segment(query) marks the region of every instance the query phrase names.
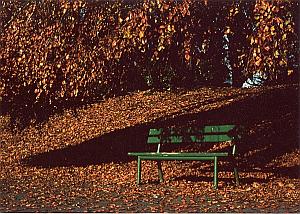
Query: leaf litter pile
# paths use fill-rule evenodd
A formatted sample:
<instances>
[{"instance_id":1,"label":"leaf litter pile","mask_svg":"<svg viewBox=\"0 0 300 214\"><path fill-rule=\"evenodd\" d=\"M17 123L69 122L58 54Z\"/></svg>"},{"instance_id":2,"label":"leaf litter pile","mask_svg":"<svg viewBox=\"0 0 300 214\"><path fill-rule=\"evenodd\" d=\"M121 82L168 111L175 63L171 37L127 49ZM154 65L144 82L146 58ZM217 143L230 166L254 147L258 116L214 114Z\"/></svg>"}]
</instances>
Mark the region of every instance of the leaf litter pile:
<instances>
[{"instance_id":1,"label":"leaf litter pile","mask_svg":"<svg viewBox=\"0 0 300 214\"><path fill-rule=\"evenodd\" d=\"M8 127L9 117L0 115L0 146L1 150L0 175L0 212L300 212L300 179L299 174L300 156L298 133L298 85L287 86L265 87L248 89L226 88L204 88L166 92L143 91L111 99L79 109L75 112L67 111L62 114L51 117L47 122L37 125L33 124L21 132L13 132ZM238 147L239 155L241 186L235 187L233 175L225 161L220 161L219 190L212 189L213 168L211 162L183 161L164 161L163 168L165 181L159 185L155 162L144 161L142 167L142 185L136 186L136 171L137 163L135 159L126 155L130 151L148 151L153 148L146 145L147 129L152 126L186 123L193 120L209 122L232 122L241 124L245 127L243 140ZM192 149L183 147L178 149Z\"/></svg>"}]
</instances>

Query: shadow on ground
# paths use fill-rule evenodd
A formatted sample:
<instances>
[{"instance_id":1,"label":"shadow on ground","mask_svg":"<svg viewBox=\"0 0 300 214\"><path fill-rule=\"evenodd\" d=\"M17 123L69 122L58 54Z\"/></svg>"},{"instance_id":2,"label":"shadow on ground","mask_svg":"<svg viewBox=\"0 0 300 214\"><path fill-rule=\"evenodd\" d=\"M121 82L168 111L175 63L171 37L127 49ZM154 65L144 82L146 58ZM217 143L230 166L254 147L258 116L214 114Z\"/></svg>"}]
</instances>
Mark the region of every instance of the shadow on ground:
<instances>
[{"instance_id":1,"label":"shadow on ground","mask_svg":"<svg viewBox=\"0 0 300 214\"><path fill-rule=\"evenodd\" d=\"M298 95L298 90L278 90L269 94L265 94L261 96L251 97L244 101L232 104L224 108L207 112L195 114L187 114L171 119L162 118L158 121L152 124L141 125L120 130L115 131L77 145L32 156L22 160L24 164L31 166L46 167L69 166L83 166L113 162L127 162L134 159L126 154L130 151L155 151L155 147L150 146L146 144L147 134L149 127L166 126L194 122L204 124L220 124L231 123L240 124L245 127L245 131L242 142L239 143L238 148L241 171L255 171L272 172L282 176L286 176L292 178L299 178L299 166L287 168L283 167L271 168L266 165L275 158L296 150L299 146ZM183 176L178 179L198 180L199 179L204 180L207 178L188 178Z\"/></svg>"},{"instance_id":2,"label":"shadow on ground","mask_svg":"<svg viewBox=\"0 0 300 214\"><path fill-rule=\"evenodd\" d=\"M84 166L98 164L102 163L117 162L125 162L129 160L127 153L128 150L139 151L149 149L145 144L141 143L147 141L147 136L148 128L145 126L139 126L116 131L111 133L106 134L101 136L74 146L69 146L65 148L38 154L27 158L22 161L31 166L47 167L68 166Z\"/></svg>"}]
</instances>

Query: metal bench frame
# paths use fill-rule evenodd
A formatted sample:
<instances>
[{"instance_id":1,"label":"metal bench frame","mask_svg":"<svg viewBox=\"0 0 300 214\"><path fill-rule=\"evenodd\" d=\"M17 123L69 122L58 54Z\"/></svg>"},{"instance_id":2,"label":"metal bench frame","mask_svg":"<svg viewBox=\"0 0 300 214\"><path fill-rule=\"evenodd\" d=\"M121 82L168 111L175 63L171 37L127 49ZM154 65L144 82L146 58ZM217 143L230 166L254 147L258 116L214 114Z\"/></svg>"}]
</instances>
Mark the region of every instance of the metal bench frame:
<instances>
[{"instance_id":1,"label":"metal bench frame","mask_svg":"<svg viewBox=\"0 0 300 214\"><path fill-rule=\"evenodd\" d=\"M236 152L236 145L234 144L232 148L232 152L202 152L198 153L192 152L160 152L161 144L166 143L184 143L184 138L188 137L190 142L205 143L218 143L226 141L235 141L237 137L227 135L237 126L233 125L215 125L213 126L205 126L202 128L197 130L198 134L201 134L201 137L195 136L195 129L192 133L189 129L185 134L180 134L169 131L172 134L167 134L167 136L163 136L163 129L149 129L148 143L156 143L158 144L156 152L129 152L128 155L133 156L137 156L137 184L141 184L142 160L152 160L157 161L159 180L163 183L163 174L161 166L161 161L166 160L177 160L196 161L205 160L213 162L214 170L213 184L214 188L218 188L218 158L227 158L231 160L234 164L233 170L235 179L237 185L239 185L239 179L237 167L237 164L235 160Z\"/></svg>"}]
</instances>

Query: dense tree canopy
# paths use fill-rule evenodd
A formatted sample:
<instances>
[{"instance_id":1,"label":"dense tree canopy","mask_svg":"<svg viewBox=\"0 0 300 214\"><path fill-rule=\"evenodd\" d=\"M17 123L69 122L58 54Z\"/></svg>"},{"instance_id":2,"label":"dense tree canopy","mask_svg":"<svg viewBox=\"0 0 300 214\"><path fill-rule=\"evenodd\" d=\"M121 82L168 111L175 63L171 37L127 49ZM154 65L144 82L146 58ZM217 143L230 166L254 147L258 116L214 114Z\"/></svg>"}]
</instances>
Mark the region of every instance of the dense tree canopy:
<instances>
[{"instance_id":1,"label":"dense tree canopy","mask_svg":"<svg viewBox=\"0 0 300 214\"><path fill-rule=\"evenodd\" d=\"M156 0L132 1L42 0L15 1L3 0L0 4L0 95L2 99L2 109L10 113L17 119L23 118L39 118L59 108L76 104L92 102L107 95L114 95L131 91L151 88L158 89L205 85L223 85L226 81L238 87L248 78L258 73L265 78L268 84L276 84L296 80L299 70L299 36L297 26L299 19L296 14L300 2L283 0L273 1L262 0L250 1L212 1L185 0L179 1Z\"/></svg>"}]
</instances>

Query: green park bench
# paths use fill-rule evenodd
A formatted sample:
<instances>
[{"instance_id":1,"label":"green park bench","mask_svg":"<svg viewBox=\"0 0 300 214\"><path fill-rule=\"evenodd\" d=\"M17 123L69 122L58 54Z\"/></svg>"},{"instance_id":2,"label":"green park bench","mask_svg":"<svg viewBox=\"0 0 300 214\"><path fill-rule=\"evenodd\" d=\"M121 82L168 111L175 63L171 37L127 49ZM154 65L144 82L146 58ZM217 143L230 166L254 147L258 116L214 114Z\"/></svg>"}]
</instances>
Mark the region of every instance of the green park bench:
<instances>
[{"instance_id":1,"label":"green park bench","mask_svg":"<svg viewBox=\"0 0 300 214\"><path fill-rule=\"evenodd\" d=\"M237 133L237 126L233 125L207 125L200 128L189 127L185 129L181 130L174 128L168 128L150 129L147 142L150 144L158 144L156 152L129 152L128 155L137 157L137 184L140 184L141 178L141 166L142 160L157 160L158 172L160 182L163 182L163 174L161 166L161 160L181 160L188 161L186 160L194 161L203 160L212 161L214 165L214 176L213 180L214 188L218 188L218 161L220 158L224 158L228 159L232 163L235 180L237 185L239 185L239 180L236 159L236 146L235 142L240 139L239 135ZM230 147L230 151L204 152L161 152L161 146L165 143L179 144L184 142L197 143L212 143L231 142L233 147Z\"/></svg>"}]
</instances>

